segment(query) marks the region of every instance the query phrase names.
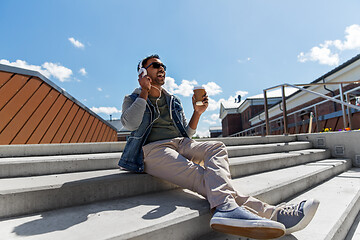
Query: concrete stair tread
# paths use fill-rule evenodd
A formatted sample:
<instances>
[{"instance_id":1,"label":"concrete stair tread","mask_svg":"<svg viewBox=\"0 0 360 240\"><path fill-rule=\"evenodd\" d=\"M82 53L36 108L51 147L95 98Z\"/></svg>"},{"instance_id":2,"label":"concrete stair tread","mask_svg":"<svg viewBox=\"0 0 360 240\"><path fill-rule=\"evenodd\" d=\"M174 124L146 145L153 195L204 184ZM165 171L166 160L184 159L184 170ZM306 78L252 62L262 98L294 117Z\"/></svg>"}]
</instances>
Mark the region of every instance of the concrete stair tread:
<instances>
[{"instance_id":1,"label":"concrete stair tread","mask_svg":"<svg viewBox=\"0 0 360 240\"><path fill-rule=\"evenodd\" d=\"M323 240L331 240L344 239L343 235L347 233L347 229L341 229L344 225L344 221L353 222L349 219L347 219L348 211L353 210L349 208L359 198L360 184L360 169L353 168L333 178L328 181L301 194L289 201L289 203L298 203L306 199L315 198L320 200L320 205L313 219L305 229L283 237L279 240L306 240L310 239ZM211 232L198 238L200 240L245 240L245 238L240 238L236 236L215 232ZM345 240L357 239L349 235ZM336 231L344 233L341 235L333 235ZM354 209L356 216L357 212L356 209Z\"/></svg>"},{"instance_id":2,"label":"concrete stair tread","mask_svg":"<svg viewBox=\"0 0 360 240\"><path fill-rule=\"evenodd\" d=\"M102 153L117 152L123 151L126 142L97 142L95 143L72 143L50 144L35 144L13 145L0 145L0 158L12 157L33 156L46 156L76 154Z\"/></svg>"},{"instance_id":3,"label":"concrete stair tread","mask_svg":"<svg viewBox=\"0 0 360 240\"><path fill-rule=\"evenodd\" d=\"M116 180L122 177L126 177L126 174L121 174L126 172L119 169L112 169L108 170L101 170L95 171L79 172L58 174L48 175L29 177L24 177L12 178L0 179L0 194L13 193L23 191L35 191L39 190L60 188L64 186L64 184L78 184L87 182L91 181Z\"/></svg>"},{"instance_id":4,"label":"concrete stair tread","mask_svg":"<svg viewBox=\"0 0 360 240\"><path fill-rule=\"evenodd\" d=\"M100 160L107 159L111 159L115 158L119 159L121 156L121 152L115 152L113 153L103 153L81 154L64 155L46 156L39 156L21 157L1 158L0 165L1 168L3 165L12 164L22 164L41 163L50 162L71 161L80 161L96 159Z\"/></svg>"},{"instance_id":5,"label":"concrete stair tread","mask_svg":"<svg viewBox=\"0 0 360 240\"><path fill-rule=\"evenodd\" d=\"M334 240L339 239L343 239L360 209L360 168L353 168L345 172L334 177L328 181L298 196L289 202L296 203L304 199L315 198L321 201L318 210L311 223L303 230L284 237L280 240L305 239L330 239ZM352 217L348 215L352 212Z\"/></svg>"},{"instance_id":6,"label":"concrete stair tread","mask_svg":"<svg viewBox=\"0 0 360 240\"><path fill-rule=\"evenodd\" d=\"M291 195L289 192L287 197L285 192L279 192L280 195L272 195L268 193L277 192L277 189L283 189L290 184L296 184L304 179L309 179L305 183L311 185L320 183L328 178L328 174L336 176L337 172L333 173L333 171L337 171L342 172L350 168L351 164L350 160L342 159L329 159L315 162L267 172L252 175L240 178L234 179L233 182L234 187L240 192L246 195L255 196L260 199L267 199L266 203L275 204L280 203L281 199L285 199ZM310 186L302 186L302 182L299 187L307 188ZM324 174L323 180L319 175ZM288 191L292 191L290 188Z\"/></svg>"},{"instance_id":7,"label":"concrete stair tread","mask_svg":"<svg viewBox=\"0 0 360 240\"><path fill-rule=\"evenodd\" d=\"M0 238L5 239L54 239L86 239L90 240L109 239L115 237L118 239L127 239L151 232L156 231L189 219L197 218L201 215L209 215L209 206L206 200L189 191L178 190L174 190L163 193L157 193L144 195L136 197L99 202L81 206L61 209L37 214L8 219L0 221ZM206 231L210 230L208 220ZM174 237L173 239L187 239ZM182 236L187 236L185 231Z\"/></svg>"},{"instance_id":8,"label":"concrete stair tread","mask_svg":"<svg viewBox=\"0 0 360 240\"><path fill-rule=\"evenodd\" d=\"M264 144L268 143L287 142L297 141L297 137L294 135L269 135L265 137L261 136L257 136L237 137L227 137L211 139L213 140L220 141L224 143L224 144L228 146L241 145ZM208 141L208 139L197 139L197 141Z\"/></svg>"},{"instance_id":9,"label":"concrete stair tread","mask_svg":"<svg viewBox=\"0 0 360 240\"><path fill-rule=\"evenodd\" d=\"M268 188L268 186L277 186L285 181L293 181L299 178L318 172L344 164L348 160L344 159L329 159L325 160L321 160L316 162L291 167L262 173L255 174L248 176L240 178L234 179L234 184L239 191L244 193L253 195L265 188ZM250 193L248 191L251 189Z\"/></svg>"},{"instance_id":10,"label":"concrete stair tread","mask_svg":"<svg viewBox=\"0 0 360 240\"><path fill-rule=\"evenodd\" d=\"M0 178L35 176L49 174L56 174L83 171L88 171L106 169L112 169L117 168L117 163L120 158L122 153L121 152L95 153L81 154L71 154L47 156L31 156L7 157L1 158L0 165ZM249 155L249 148L251 152L255 151L259 157L266 158L273 156L273 151L277 152L280 156L282 152L285 151L289 152L298 151L299 147L302 150L309 147L309 143L305 142L295 143L292 142L288 143L274 143L268 144L228 147L227 146L230 158L245 156L248 156L250 160L256 156L249 156ZM67 148L60 150L63 152L69 151L69 149L73 149L75 145L68 144ZM86 144L79 149L83 152L88 147L93 147L93 144ZM53 150L48 152L56 153L55 149L52 145ZM97 149L91 151L101 151L100 147ZM271 154L267 157L265 153ZM114 147L120 145L110 145ZM104 144L102 148L107 147Z\"/></svg>"},{"instance_id":11,"label":"concrete stair tread","mask_svg":"<svg viewBox=\"0 0 360 240\"><path fill-rule=\"evenodd\" d=\"M81 154L66 155L44 156L19 157L7 158L1 158L0 165L0 178L21 177L43 175L63 173L83 171L87 171L118 168L117 163L121 156L122 152L114 152L112 153L103 153Z\"/></svg>"},{"instance_id":12,"label":"concrete stair tread","mask_svg":"<svg viewBox=\"0 0 360 240\"><path fill-rule=\"evenodd\" d=\"M304 150L300 150L292 151L277 153L273 153L256 155L230 158L229 161L231 166L230 170L233 178L245 176L261 172L271 171L283 168L302 164L316 161L329 158L331 154L329 150L325 149L306 149Z\"/></svg>"},{"instance_id":13,"label":"concrete stair tread","mask_svg":"<svg viewBox=\"0 0 360 240\"><path fill-rule=\"evenodd\" d=\"M321 153L328 151L330 151L326 149L306 149L302 150L298 150L285 152L276 153L272 153L255 155L247 156L235 157L229 158L230 163L233 165L237 164L241 164L259 162L271 160L277 160L281 158L288 158L296 156L304 155L308 155L312 154Z\"/></svg>"},{"instance_id":14,"label":"concrete stair tread","mask_svg":"<svg viewBox=\"0 0 360 240\"><path fill-rule=\"evenodd\" d=\"M356 240L360 239L360 212L359 212L352 225L345 239L346 240Z\"/></svg>"},{"instance_id":15,"label":"concrete stair tread","mask_svg":"<svg viewBox=\"0 0 360 240\"><path fill-rule=\"evenodd\" d=\"M260 148L258 147L272 147L270 148L277 147L290 146L307 145L311 146L311 144L309 145L310 142L306 141L297 141L295 142L288 142L270 143L263 143L248 145L226 146L228 150L239 149Z\"/></svg>"},{"instance_id":16,"label":"concrete stair tread","mask_svg":"<svg viewBox=\"0 0 360 240\"><path fill-rule=\"evenodd\" d=\"M0 236L6 236L8 240L15 238L16 234L25 237L40 239L76 239L80 238L95 239L107 239L115 237L122 239L128 239L134 237L138 239L194 239L210 231L209 226L210 215L207 202L196 194L186 190L174 190L160 193L156 193L91 204L46 212L29 216L23 216L4 220L0 222ZM278 195L282 197L278 201L284 201L288 196L281 194L283 190L281 186L290 184L295 179L302 178L302 182L308 182L309 173L297 175L301 166L286 169L289 173L286 179L275 170L273 174L263 173L255 176L253 185L239 186L247 183L251 176L234 180L235 188L246 194L253 194L257 197L261 196L264 201L269 202L273 201L271 195ZM330 167L328 162L323 163L319 161L318 166L308 164L304 167L316 175L321 175L320 169L325 169ZM332 164L333 168L346 164L343 160L334 160ZM188 226L184 232L180 226ZM88 229L100 229L95 233ZM254 188L257 182L261 187ZM294 190L300 192L299 188ZM192 227L195 223L196 228Z\"/></svg>"},{"instance_id":17,"label":"concrete stair tread","mask_svg":"<svg viewBox=\"0 0 360 240\"><path fill-rule=\"evenodd\" d=\"M6 178L0 179L0 193L4 194L6 193L24 191L43 190L47 188L52 189L56 188L60 188L64 186L64 184L69 184L73 183L76 184L85 183L91 181L100 181L109 180L117 181L121 179L128 178L134 179L147 174L135 174L120 170L121 169L109 169L107 170L88 171L80 172L68 173L56 174L37 176L23 177L11 178ZM254 156L250 156L244 164L248 164L252 161L259 161ZM231 164L231 168L234 163L240 159L236 159L234 162L231 158L230 160ZM292 153L285 153L280 155L288 156ZM43 157L34 157L34 159L45 158ZM297 168L304 168L302 165ZM57 156L56 158L61 158L61 156ZM278 170L280 172L287 170ZM118 153L110 154L111 155L115 155ZM264 174L272 174L270 173L261 173ZM319 150L320 153L324 150ZM97 155L103 155L101 154L94 154ZM279 156L277 154L277 159Z\"/></svg>"},{"instance_id":18,"label":"concrete stair tread","mask_svg":"<svg viewBox=\"0 0 360 240\"><path fill-rule=\"evenodd\" d=\"M308 149L312 147L312 143L305 141L299 141L295 142L291 142L273 143L258 144L250 145L228 146L227 145L227 149L229 157L235 157L246 156L263 154L280 152L289 151Z\"/></svg>"}]
</instances>

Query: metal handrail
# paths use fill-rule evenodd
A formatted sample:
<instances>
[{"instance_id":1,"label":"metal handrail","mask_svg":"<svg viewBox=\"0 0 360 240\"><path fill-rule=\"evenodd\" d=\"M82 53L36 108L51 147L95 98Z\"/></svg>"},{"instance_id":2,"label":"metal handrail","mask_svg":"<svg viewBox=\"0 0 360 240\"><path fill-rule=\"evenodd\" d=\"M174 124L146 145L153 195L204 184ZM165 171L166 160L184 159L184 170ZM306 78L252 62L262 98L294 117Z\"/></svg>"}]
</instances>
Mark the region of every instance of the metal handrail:
<instances>
[{"instance_id":1,"label":"metal handrail","mask_svg":"<svg viewBox=\"0 0 360 240\"><path fill-rule=\"evenodd\" d=\"M343 84L352 83L359 84L359 81L349 81L347 82L336 82L328 83L300 84L286 84L278 85L274 87L268 88L263 91L266 91L271 90L280 87L286 87L284 86L294 87L298 89L306 91L320 96L326 98L326 100L319 102L309 106L306 106L307 109L315 107L329 101L332 101L337 102L343 105L343 104L351 108L355 109L360 110L360 107L335 99L339 97L341 98L340 94L333 97L329 97L325 95L303 88L298 87L301 86L305 86L324 85ZM229 136L232 137L240 136L248 132L260 127L262 128L266 123L266 113L265 116L265 123L262 123L252 127L248 128L245 130L233 134ZM342 94L348 94L352 92L360 89L360 85L359 87L354 88L347 91ZM268 124L269 126L271 122L277 121L283 118L283 116L281 116L271 120L270 119ZM301 109L293 112L287 115L290 116L302 111L304 108ZM267 106L267 102L265 102L265 109ZM269 134L267 131L267 135Z\"/></svg>"},{"instance_id":2,"label":"metal handrail","mask_svg":"<svg viewBox=\"0 0 360 240\"><path fill-rule=\"evenodd\" d=\"M345 82L318 83L310 84L294 84L296 85L286 83L278 86L267 89L264 90L265 112L266 134L267 135L269 135L270 126L269 121L267 98L266 94L269 89L273 89L277 87L281 87L282 89L282 93L283 113L283 117L284 125L283 123L284 130L284 134L288 134L287 116L286 103L285 92L285 88L286 86L296 88L302 91L303 91L314 94L318 96L329 100L341 104L343 112L343 116L344 126L345 128L347 126L345 105L346 106L355 109L360 110L360 107L349 103L344 102L343 91L343 85L344 83L349 84L359 84L359 81L349 81ZM302 86L325 85L333 85L335 84L339 84L340 96L341 101L331 97L330 97L320 93L315 92L311 90L304 88L299 87Z\"/></svg>"}]
</instances>

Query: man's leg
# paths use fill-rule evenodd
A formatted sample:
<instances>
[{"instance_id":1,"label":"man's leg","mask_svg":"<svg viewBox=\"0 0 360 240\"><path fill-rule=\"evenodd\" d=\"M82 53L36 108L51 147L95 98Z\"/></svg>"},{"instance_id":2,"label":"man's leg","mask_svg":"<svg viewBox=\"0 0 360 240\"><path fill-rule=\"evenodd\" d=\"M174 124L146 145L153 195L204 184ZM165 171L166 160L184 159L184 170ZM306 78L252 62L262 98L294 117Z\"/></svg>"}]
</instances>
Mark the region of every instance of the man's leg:
<instances>
[{"instance_id":1,"label":"man's leg","mask_svg":"<svg viewBox=\"0 0 360 240\"><path fill-rule=\"evenodd\" d=\"M274 207L255 198L242 195L235 190L232 185L227 153L225 145L220 142L197 142L187 138L175 138L177 139L158 141L147 145L143 147L145 158L145 171L149 174L155 176L196 192L202 195L208 199L211 208L214 208L222 204L230 202L230 205L236 202L237 205L243 205L256 211L259 216L270 218L271 214L273 213ZM194 162L200 163L202 160L204 168Z\"/></svg>"},{"instance_id":2,"label":"man's leg","mask_svg":"<svg viewBox=\"0 0 360 240\"><path fill-rule=\"evenodd\" d=\"M284 234L285 229L283 225L270 220L261 218L243 208L239 208L236 201L249 205L252 209L262 205L260 209L254 209L257 213L266 210L265 204L256 199L238 195L236 191L232 187L226 148L222 142L196 142L187 138L176 138L176 139L154 142L143 147L144 152L145 170L149 174L163 179L188 189L198 192L207 198L210 204L211 208L217 209L212 219L211 224L214 229L225 232L253 238L274 238L279 237ZM190 160L204 160L204 168Z\"/></svg>"},{"instance_id":3,"label":"man's leg","mask_svg":"<svg viewBox=\"0 0 360 240\"><path fill-rule=\"evenodd\" d=\"M204 178L209 189L217 189L217 191L212 191L208 192L206 197L213 206L217 206L223 203L227 202L227 200L235 201L239 206L243 206L256 212L258 216L269 218L274 211L275 207L261 201L253 197L243 195L233 188L229 166L228 154L225 146L222 142L216 141L197 142L190 139L184 139L179 150L180 154L191 160L196 162L203 161L204 163L205 173ZM231 199L224 198L224 196L230 195L231 193Z\"/></svg>"}]
</instances>

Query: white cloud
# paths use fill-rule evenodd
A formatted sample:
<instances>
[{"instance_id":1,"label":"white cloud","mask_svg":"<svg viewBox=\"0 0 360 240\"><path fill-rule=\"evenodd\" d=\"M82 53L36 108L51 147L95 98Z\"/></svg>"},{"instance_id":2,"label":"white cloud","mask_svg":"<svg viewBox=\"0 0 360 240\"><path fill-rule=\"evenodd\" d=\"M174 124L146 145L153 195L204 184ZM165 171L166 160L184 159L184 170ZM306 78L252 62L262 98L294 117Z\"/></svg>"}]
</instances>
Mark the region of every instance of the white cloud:
<instances>
[{"instance_id":1,"label":"white cloud","mask_svg":"<svg viewBox=\"0 0 360 240\"><path fill-rule=\"evenodd\" d=\"M68 38L68 39L73 45L74 46L77 48L85 49L83 48L85 47L84 44L77 40L72 37Z\"/></svg>"},{"instance_id":2,"label":"white cloud","mask_svg":"<svg viewBox=\"0 0 360 240\"><path fill-rule=\"evenodd\" d=\"M222 91L221 87L214 82L208 82L207 84L203 85L202 85L205 89L209 97L210 96L211 96L221 93Z\"/></svg>"},{"instance_id":3,"label":"white cloud","mask_svg":"<svg viewBox=\"0 0 360 240\"><path fill-rule=\"evenodd\" d=\"M89 109L93 110L92 111L98 114L103 113L108 115L116 113L121 113L121 110L119 110L115 107L93 107Z\"/></svg>"},{"instance_id":4,"label":"white cloud","mask_svg":"<svg viewBox=\"0 0 360 240\"><path fill-rule=\"evenodd\" d=\"M336 54L332 54L330 49L324 46L320 46L322 47L314 47L309 51L311 52L304 54L306 53L301 52L298 56L298 60L301 62L312 61L317 61L321 64L333 66L331 65L338 65L339 63L339 56L336 52Z\"/></svg>"},{"instance_id":5,"label":"white cloud","mask_svg":"<svg viewBox=\"0 0 360 240\"><path fill-rule=\"evenodd\" d=\"M312 47L308 53L301 52L298 56L298 61L302 62L313 61L317 61L321 64L330 65L339 65L339 52L346 50L351 50L360 49L360 25L354 24L345 28L345 41L337 40L326 40L318 46ZM334 53L335 50L338 53Z\"/></svg>"},{"instance_id":6,"label":"white cloud","mask_svg":"<svg viewBox=\"0 0 360 240\"><path fill-rule=\"evenodd\" d=\"M175 79L170 77L166 77L164 86L162 86L172 94L176 94L188 97L193 95L193 88L199 84L196 80L188 81L190 80L182 80L181 84L179 85L175 84ZM218 94L222 92L222 91L221 87L214 82L209 82L206 84L202 85L206 90L208 95L210 96Z\"/></svg>"},{"instance_id":7,"label":"white cloud","mask_svg":"<svg viewBox=\"0 0 360 240\"><path fill-rule=\"evenodd\" d=\"M252 59L249 57L245 58L247 59L238 59L237 62L239 63L243 63L248 62Z\"/></svg>"},{"instance_id":8,"label":"white cloud","mask_svg":"<svg viewBox=\"0 0 360 240\"><path fill-rule=\"evenodd\" d=\"M223 99L221 99L217 101L209 97L208 100L209 105L208 106L207 111L212 111L216 110L220 108L220 102L225 100Z\"/></svg>"},{"instance_id":9,"label":"white cloud","mask_svg":"<svg viewBox=\"0 0 360 240\"><path fill-rule=\"evenodd\" d=\"M50 74L50 75L54 76L54 77L59 79L59 81L63 82L72 80L70 78L72 74L72 70L60 65L61 64L56 63L46 62L42 65Z\"/></svg>"},{"instance_id":10,"label":"white cloud","mask_svg":"<svg viewBox=\"0 0 360 240\"><path fill-rule=\"evenodd\" d=\"M241 91L237 91L234 96L229 96L227 100L223 98L222 98L218 100L217 101L209 97L209 105L207 110L210 111L212 111L220 109L220 105L222 102L224 106L227 107L239 107L243 100L244 102L245 97L248 93L249 92L239 90ZM242 100L241 99L241 103L235 103L235 99L238 99L238 95L240 95Z\"/></svg>"},{"instance_id":11,"label":"white cloud","mask_svg":"<svg viewBox=\"0 0 360 240\"><path fill-rule=\"evenodd\" d=\"M212 121L207 119L203 119L205 120L201 120L204 122L209 124L210 125L214 125L218 123L216 121Z\"/></svg>"},{"instance_id":12,"label":"white cloud","mask_svg":"<svg viewBox=\"0 0 360 240\"><path fill-rule=\"evenodd\" d=\"M220 124L219 114L213 114L209 116L206 116L202 117L202 122L206 123L210 125L216 125Z\"/></svg>"},{"instance_id":13,"label":"white cloud","mask_svg":"<svg viewBox=\"0 0 360 240\"><path fill-rule=\"evenodd\" d=\"M87 74L86 70L84 69L86 68L81 68L79 71L80 74L84 76L88 75Z\"/></svg>"},{"instance_id":14,"label":"white cloud","mask_svg":"<svg viewBox=\"0 0 360 240\"><path fill-rule=\"evenodd\" d=\"M355 49L359 49L360 47L360 26L356 24L353 24L353 25L346 27L345 32L346 33L345 38L346 40L342 42L340 40L336 40L331 43L340 50L346 50L351 49L349 50Z\"/></svg>"},{"instance_id":15,"label":"white cloud","mask_svg":"<svg viewBox=\"0 0 360 240\"><path fill-rule=\"evenodd\" d=\"M186 97L194 95L193 94L193 89L197 84L197 82L195 80L191 81L186 80L182 80L182 82L174 92L176 94L182 95Z\"/></svg>"},{"instance_id":16,"label":"white cloud","mask_svg":"<svg viewBox=\"0 0 360 240\"><path fill-rule=\"evenodd\" d=\"M166 83L162 86L168 91L172 94L176 94L181 95L187 97L192 96L193 92L193 88L197 85L197 83L194 79L193 81L183 80L182 81L180 85L178 85L175 83L175 79L170 77L166 77L165 82Z\"/></svg>"},{"instance_id":17,"label":"white cloud","mask_svg":"<svg viewBox=\"0 0 360 240\"><path fill-rule=\"evenodd\" d=\"M210 133L208 129L202 130L197 129L196 132L195 136L198 136L202 138L203 137L209 137L210 135Z\"/></svg>"},{"instance_id":18,"label":"white cloud","mask_svg":"<svg viewBox=\"0 0 360 240\"><path fill-rule=\"evenodd\" d=\"M169 93L174 94L174 92L178 87L179 86L175 83L175 79L170 77L166 77L165 80L165 84L163 86Z\"/></svg>"},{"instance_id":19,"label":"white cloud","mask_svg":"<svg viewBox=\"0 0 360 240\"><path fill-rule=\"evenodd\" d=\"M212 114L210 117L212 120L217 121L219 120L219 114Z\"/></svg>"},{"instance_id":20,"label":"white cloud","mask_svg":"<svg viewBox=\"0 0 360 240\"><path fill-rule=\"evenodd\" d=\"M25 61L21 60L16 60L15 62L11 62L7 60L1 58L0 63L3 64L18 67L31 70L40 72L42 74L46 77L49 78L53 76L55 78L62 82L69 81L71 80L72 72L72 70L67 68L63 66L58 63L45 62L42 66L33 65L29 64Z\"/></svg>"},{"instance_id":21,"label":"white cloud","mask_svg":"<svg viewBox=\"0 0 360 240\"><path fill-rule=\"evenodd\" d=\"M99 87L96 89L101 92L102 90L103 92L103 89Z\"/></svg>"}]
</instances>

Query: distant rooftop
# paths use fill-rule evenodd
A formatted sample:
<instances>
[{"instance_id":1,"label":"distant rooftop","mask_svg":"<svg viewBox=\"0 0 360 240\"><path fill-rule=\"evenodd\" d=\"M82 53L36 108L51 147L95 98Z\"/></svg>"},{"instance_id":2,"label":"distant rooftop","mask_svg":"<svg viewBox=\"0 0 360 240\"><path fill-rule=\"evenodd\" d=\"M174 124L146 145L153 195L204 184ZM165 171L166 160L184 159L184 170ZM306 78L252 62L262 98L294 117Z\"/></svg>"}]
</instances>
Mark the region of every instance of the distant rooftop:
<instances>
[{"instance_id":1,"label":"distant rooftop","mask_svg":"<svg viewBox=\"0 0 360 240\"><path fill-rule=\"evenodd\" d=\"M282 88L271 91L267 91L267 98L275 98L282 97ZM286 97L289 96L297 91L298 91L298 89L289 87L286 87L285 90L285 95ZM249 99L263 99L264 97L263 93L246 98Z\"/></svg>"},{"instance_id":2,"label":"distant rooftop","mask_svg":"<svg viewBox=\"0 0 360 240\"><path fill-rule=\"evenodd\" d=\"M245 101L243 100L239 101L241 102L232 102L228 101L224 102L221 103L225 109L239 108L238 107Z\"/></svg>"}]
</instances>

